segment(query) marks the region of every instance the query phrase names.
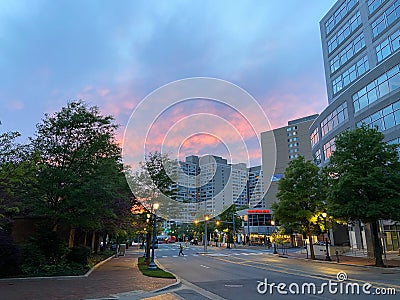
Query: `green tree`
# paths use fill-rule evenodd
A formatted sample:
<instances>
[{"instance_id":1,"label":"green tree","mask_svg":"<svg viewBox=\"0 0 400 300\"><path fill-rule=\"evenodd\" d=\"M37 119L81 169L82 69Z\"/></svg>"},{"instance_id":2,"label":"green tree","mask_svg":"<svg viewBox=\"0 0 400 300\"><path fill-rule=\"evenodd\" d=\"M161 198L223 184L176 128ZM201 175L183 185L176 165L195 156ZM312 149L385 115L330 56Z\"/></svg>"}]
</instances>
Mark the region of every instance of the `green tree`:
<instances>
[{"instance_id":1,"label":"green tree","mask_svg":"<svg viewBox=\"0 0 400 300\"><path fill-rule=\"evenodd\" d=\"M7 226L10 222L12 216L18 213L22 210L26 210L23 201L32 196L35 189L37 167L36 166L36 156L32 153L27 145L23 145L16 142L16 139L20 137L19 132L7 132L0 135L0 227L3 227L8 230Z\"/></svg>"},{"instance_id":2,"label":"green tree","mask_svg":"<svg viewBox=\"0 0 400 300\"><path fill-rule=\"evenodd\" d=\"M280 225L284 226L285 228L303 232L308 237L310 246L311 258L315 259L314 250L312 240L312 234L319 231L320 227L320 219L319 215L323 210L325 197L324 180L319 168L309 161L305 161L304 157L300 157L290 162L284 173L284 177L279 180L277 197L280 202L273 203L272 207L274 219L278 220Z\"/></svg>"},{"instance_id":3,"label":"green tree","mask_svg":"<svg viewBox=\"0 0 400 300\"><path fill-rule=\"evenodd\" d=\"M106 219L119 219L112 207L116 199L129 200L129 190L124 177L121 159L121 150L115 140L115 131L118 127L113 122L113 116L102 116L97 107L88 107L82 100L69 103L58 112L51 115L47 114L41 123L37 125L37 131L35 137L31 141L34 148L40 155L38 178L38 185L44 196L36 204L38 213L46 215L51 222L51 228L55 231L60 224L74 229L78 227L90 230L101 230ZM70 247L74 242L70 240Z\"/></svg>"},{"instance_id":4,"label":"green tree","mask_svg":"<svg viewBox=\"0 0 400 300\"><path fill-rule=\"evenodd\" d=\"M363 126L357 129L345 131L335 138L336 149L330 158L330 162L325 171L328 175L329 188L328 199L329 212L334 216L354 221L359 220L371 226L372 240L374 247L375 266L384 266L382 258L382 245L378 233L378 219L400 221L400 164L396 145L390 145L384 142L384 135L375 129Z\"/></svg>"}]
</instances>

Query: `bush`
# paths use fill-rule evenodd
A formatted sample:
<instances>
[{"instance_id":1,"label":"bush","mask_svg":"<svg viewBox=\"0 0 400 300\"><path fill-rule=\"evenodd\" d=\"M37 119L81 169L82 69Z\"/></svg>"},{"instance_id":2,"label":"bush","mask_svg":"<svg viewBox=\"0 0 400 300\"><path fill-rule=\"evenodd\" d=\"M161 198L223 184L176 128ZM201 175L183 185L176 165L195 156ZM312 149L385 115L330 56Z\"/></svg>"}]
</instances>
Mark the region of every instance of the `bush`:
<instances>
[{"instance_id":1,"label":"bush","mask_svg":"<svg viewBox=\"0 0 400 300\"><path fill-rule=\"evenodd\" d=\"M46 258L42 252L35 238L31 237L29 241L24 245L23 250L23 263L21 267L23 274L35 275L39 274L42 267L43 266L47 264L47 262Z\"/></svg>"},{"instance_id":2,"label":"bush","mask_svg":"<svg viewBox=\"0 0 400 300\"><path fill-rule=\"evenodd\" d=\"M11 236L2 230L0 228L0 276L3 277L15 275L20 273L19 265L21 260L20 252L18 248L15 244Z\"/></svg>"},{"instance_id":3,"label":"bush","mask_svg":"<svg viewBox=\"0 0 400 300\"><path fill-rule=\"evenodd\" d=\"M41 252L46 258L48 264L53 265L60 264L64 259L69 250L64 240L60 237L58 233L54 231L43 230L39 235L36 242L39 247Z\"/></svg>"},{"instance_id":4,"label":"bush","mask_svg":"<svg viewBox=\"0 0 400 300\"><path fill-rule=\"evenodd\" d=\"M91 251L92 250L88 247L75 247L70 250L71 251L67 254L67 258L66 256L68 262L73 262L86 266L88 263L88 259L90 255Z\"/></svg>"}]
</instances>

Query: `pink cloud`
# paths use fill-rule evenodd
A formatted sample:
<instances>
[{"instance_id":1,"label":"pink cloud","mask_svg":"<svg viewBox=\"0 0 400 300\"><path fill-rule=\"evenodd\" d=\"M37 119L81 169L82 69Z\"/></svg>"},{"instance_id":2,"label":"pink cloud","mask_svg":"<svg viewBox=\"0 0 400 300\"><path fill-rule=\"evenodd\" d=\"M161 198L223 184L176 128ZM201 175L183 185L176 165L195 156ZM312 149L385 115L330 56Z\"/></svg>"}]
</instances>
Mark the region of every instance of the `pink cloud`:
<instances>
[{"instance_id":1,"label":"pink cloud","mask_svg":"<svg viewBox=\"0 0 400 300\"><path fill-rule=\"evenodd\" d=\"M20 110L22 110L25 106L23 102L18 100L15 100L7 103L7 107L11 110L15 111Z\"/></svg>"}]
</instances>

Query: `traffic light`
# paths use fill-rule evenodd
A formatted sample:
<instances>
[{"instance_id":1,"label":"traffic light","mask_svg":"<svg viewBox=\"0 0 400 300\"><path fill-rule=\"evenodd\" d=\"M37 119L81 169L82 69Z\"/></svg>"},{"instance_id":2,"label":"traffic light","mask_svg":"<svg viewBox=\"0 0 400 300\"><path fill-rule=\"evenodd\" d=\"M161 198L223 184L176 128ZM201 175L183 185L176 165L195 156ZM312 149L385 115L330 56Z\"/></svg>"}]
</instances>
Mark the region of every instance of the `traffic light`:
<instances>
[{"instance_id":1,"label":"traffic light","mask_svg":"<svg viewBox=\"0 0 400 300\"><path fill-rule=\"evenodd\" d=\"M216 220L216 226L219 226L220 224L220 220Z\"/></svg>"}]
</instances>

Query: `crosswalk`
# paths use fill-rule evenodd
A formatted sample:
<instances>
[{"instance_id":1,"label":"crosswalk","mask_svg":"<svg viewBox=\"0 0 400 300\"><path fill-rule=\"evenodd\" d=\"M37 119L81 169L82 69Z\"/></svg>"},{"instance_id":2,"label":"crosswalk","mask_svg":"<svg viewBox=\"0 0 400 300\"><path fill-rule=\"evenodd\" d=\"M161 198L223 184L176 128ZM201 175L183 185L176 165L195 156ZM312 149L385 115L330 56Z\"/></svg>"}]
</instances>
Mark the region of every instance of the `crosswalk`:
<instances>
[{"instance_id":1,"label":"crosswalk","mask_svg":"<svg viewBox=\"0 0 400 300\"><path fill-rule=\"evenodd\" d=\"M216 252L212 253L208 253L207 256L216 257L220 257L239 256L248 256L267 255L272 255L272 253L263 251L264 252L259 251L261 252L245 252L225 253L220 253ZM161 253L154 255L159 258L172 258L170 257L176 258L180 256L175 254L170 255L166 255ZM195 257L200 256L205 254L192 253L188 252L186 253L185 253L184 257L189 257L191 256Z\"/></svg>"}]
</instances>

